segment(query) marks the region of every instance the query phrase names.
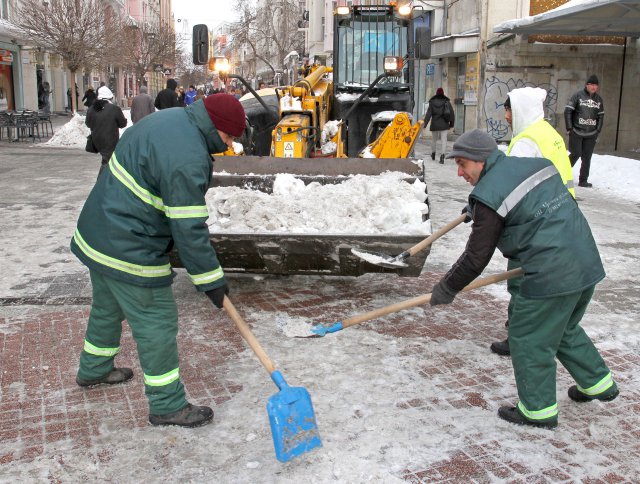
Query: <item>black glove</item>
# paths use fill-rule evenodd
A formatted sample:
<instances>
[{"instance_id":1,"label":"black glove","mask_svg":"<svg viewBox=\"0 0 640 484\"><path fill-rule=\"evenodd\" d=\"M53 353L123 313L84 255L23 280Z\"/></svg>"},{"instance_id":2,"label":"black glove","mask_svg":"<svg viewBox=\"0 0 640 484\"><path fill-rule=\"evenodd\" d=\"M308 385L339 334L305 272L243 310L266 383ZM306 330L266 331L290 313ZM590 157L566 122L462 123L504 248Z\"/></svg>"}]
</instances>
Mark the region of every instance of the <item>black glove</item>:
<instances>
[{"instance_id":1,"label":"black glove","mask_svg":"<svg viewBox=\"0 0 640 484\"><path fill-rule=\"evenodd\" d=\"M441 281L433 287L431 294L430 305L433 306L444 304L448 304L452 303L457 293L457 291L452 290L447 286L445 282Z\"/></svg>"},{"instance_id":2,"label":"black glove","mask_svg":"<svg viewBox=\"0 0 640 484\"><path fill-rule=\"evenodd\" d=\"M467 204L463 209L461 212L461 214L465 214L466 216L465 220L464 218L464 223L468 223L472 221L473 221L472 212L471 208L469 204Z\"/></svg>"},{"instance_id":3,"label":"black glove","mask_svg":"<svg viewBox=\"0 0 640 484\"><path fill-rule=\"evenodd\" d=\"M218 309L222 309L223 307L224 296L229 294L229 287L225 284L209 291L205 291L205 293L212 302Z\"/></svg>"}]
</instances>

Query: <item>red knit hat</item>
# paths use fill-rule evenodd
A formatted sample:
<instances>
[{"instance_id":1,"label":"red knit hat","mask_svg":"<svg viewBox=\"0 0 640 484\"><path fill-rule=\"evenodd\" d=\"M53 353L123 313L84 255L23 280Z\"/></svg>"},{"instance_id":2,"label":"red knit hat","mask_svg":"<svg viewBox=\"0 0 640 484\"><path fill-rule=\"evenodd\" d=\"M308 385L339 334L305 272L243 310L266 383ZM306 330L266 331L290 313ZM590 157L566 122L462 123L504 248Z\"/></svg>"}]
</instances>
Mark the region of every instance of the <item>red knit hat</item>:
<instances>
[{"instance_id":1,"label":"red knit hat","mask_svg":"<svg viewBox=\"0 0 640 484\"><path fill-rule=\"evenodd\" d=\"M436 95L444 95L444 91L443 88L439 87L441 88L437 88L436 93Z\"/></svg>"},{"instance_id":2,"label":"red knit hat","mask_svg":"<svg viewBox=\"0 0 640 484\"><path fill-rule=\"evenodd\" d=\"M204 104L208 114L217 129L234 137L241 136L245 128L245 112L240 102L233 95L222 93L218 93L207 96L204 100Z\"/></svg>"}]
</instances>

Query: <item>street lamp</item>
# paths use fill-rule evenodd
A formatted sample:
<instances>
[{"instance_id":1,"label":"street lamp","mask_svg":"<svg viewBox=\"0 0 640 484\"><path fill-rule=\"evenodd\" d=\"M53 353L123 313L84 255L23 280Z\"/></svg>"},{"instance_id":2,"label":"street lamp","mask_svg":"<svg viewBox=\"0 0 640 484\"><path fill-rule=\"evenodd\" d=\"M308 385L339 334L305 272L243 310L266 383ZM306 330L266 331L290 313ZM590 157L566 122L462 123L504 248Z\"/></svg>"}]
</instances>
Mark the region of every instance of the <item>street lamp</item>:
<instances>
[{"instance_id":1,"label":"street lamp","mask_svg":"<svg viewBox=\"0 0 640 484\"><path fill-rule=\"evenodd\" d=\"M147 46L145 54L147 59L146 65L149 66L151 62L150 53L150 45L155 40L156 36L155 32L146 32L145 35L147 39ZM155 69L151 73L152 79L152 83L154 90L154 96L157 95L158 90L157 81L158 78Z\"/></svg>"}]
</instances>

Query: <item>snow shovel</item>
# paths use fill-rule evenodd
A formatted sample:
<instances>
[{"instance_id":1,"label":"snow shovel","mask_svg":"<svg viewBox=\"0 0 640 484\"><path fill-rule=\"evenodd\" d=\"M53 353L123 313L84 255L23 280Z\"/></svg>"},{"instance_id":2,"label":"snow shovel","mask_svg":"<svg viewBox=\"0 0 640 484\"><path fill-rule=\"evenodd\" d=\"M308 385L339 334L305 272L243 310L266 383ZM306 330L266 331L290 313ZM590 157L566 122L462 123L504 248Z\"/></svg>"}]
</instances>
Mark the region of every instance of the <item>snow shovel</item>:
<instances>
[{"instance_id":1,"label":"snow shovel","mask_svg":"<svg viewBox=\"0 0 640 484\"><path fill-rule=\"evenodd\" d=\"M269 373L273 381L280 391L269 398L267 406L267 411L269 416L276 456L279 461L286 462L304 453L322 445L319 434L310 395L304 387L290 387L256 339L249 327L234 307L229 298L225 296L223 304L224 308L236 325L240 333Z\"/></svg>"},{"instance_id":2,"label":"snow shovel","mask_svg":"<svg viewBox=\"0 0 640 484\"><path fill-rule=\"evenodd\" d=\"M355 316L340 322L321 324L313 326L310 330L313 334L305 337L322 337L328 333L333 333L354 325L409 308L426 304L431 300L431 293L423 295ZM523 271L520 267L512 270L478 279L463 288L461 292L465 292L516 277L522 276Z\"/></svg>"},{"instance_id":3,"label":"snow shovel","mask_svg":"<svg viewBox=\"0 0 640 484\"><path fill-rule=\"evenodd\" d=\"M352 247L351 251L353 254L366 261L373 264L388 268L404 268L409 266L404 261L408 258L423 250L430 245L436 240L461 223L465 220L467 214L463 214L458 217L428 237L409 249L396 256L391 256L381 253L356 249Z\"/></svg>"}]
</instances>

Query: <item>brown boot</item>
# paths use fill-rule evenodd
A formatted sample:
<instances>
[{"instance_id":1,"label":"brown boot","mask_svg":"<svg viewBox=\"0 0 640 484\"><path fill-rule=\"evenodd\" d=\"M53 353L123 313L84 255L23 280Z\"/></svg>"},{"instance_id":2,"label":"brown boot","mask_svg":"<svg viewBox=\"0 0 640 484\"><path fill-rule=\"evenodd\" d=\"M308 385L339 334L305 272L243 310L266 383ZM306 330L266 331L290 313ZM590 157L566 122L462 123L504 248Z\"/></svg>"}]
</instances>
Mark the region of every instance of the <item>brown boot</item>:
<instances>
[{"instance_id":1,"label":"brown boot","mask_svg":"<svg viewBox=\"0 0 640 484\"><path fill-rule=\"evenodd\" d=\"M191 428L201 426L207 424L213 419L214 413L212 409L206 406L195 406L189 403L187 405L178 411L163 415L159 415L149 414L149 422L153 425L157 426L164 425L172 425Z\"/></svg>"},{"instance_id":2,"label":"brown boot","mask_svg":"<svg viewBox=\"0 0 640 484\"><path fill-rule=\"evenodd\" d=\"M111 372L104 376L103 377L91 380L85 380L78 376L76 378L76 382L79 386L84 387L89 387L101 384L117 384L125 382L129 380L133 377L133 373L132 369L128 368L114 368Z\"/></svg>"},{"instance_id":3,"label":"brown boot","mask_svg":"<svg viewBox=\"0 0 640 484\"><path fill-rule=\"evenodd\" d=\"M508 338L503 341L494 342L490 346L491 351L499 355L504 356L509 356L510 354L509 339L508 341Z\"/></svg>"}]
</instances>

